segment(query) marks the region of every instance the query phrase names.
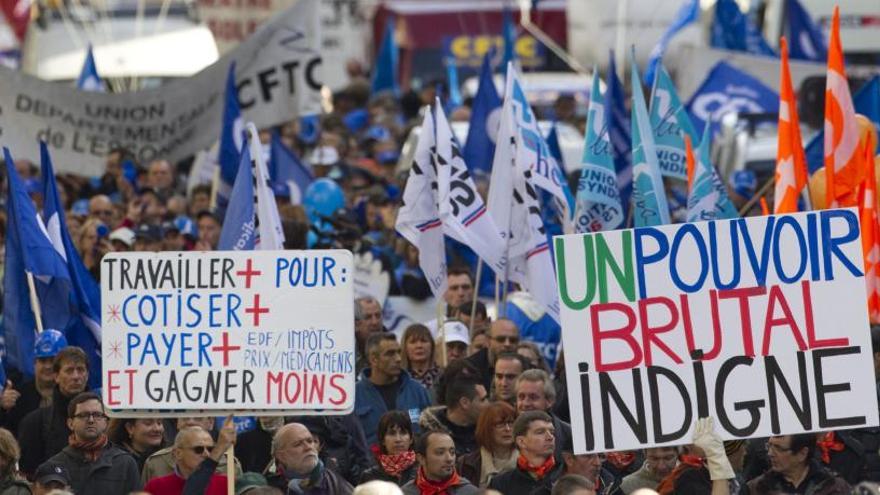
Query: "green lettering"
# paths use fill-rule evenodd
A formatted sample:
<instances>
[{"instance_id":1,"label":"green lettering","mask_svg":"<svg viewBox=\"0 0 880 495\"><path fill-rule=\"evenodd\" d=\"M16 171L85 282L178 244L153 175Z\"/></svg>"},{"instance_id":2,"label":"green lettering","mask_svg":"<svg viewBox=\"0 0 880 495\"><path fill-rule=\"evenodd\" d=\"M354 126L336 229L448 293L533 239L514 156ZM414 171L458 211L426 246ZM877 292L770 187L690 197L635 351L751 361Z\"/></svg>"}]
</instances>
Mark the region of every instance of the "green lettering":
<instances>
[{"instance_id":1,"label":"green lettering","mask_svg":"<svg viewBox=\"0 0 880 495\"><path fill-rule=\"evenodd\" d=\"M563 304L574 310L581 310L587 307L591 303L595 293L595 287L596 277L594 252L592 235L583 235L585 269L586 287L586 295L580 300L576 301L572 299L568 292L567 281L567 272L565 262L565 251L563 237L558 237L555 239L556 243L555 254L558 266L557 272L560 297Z\"/></svg>"},{"instance_id":2,"label":"green lettering","mask_svg":"<svg viewBox=\"0 0 880 495\"><path fill-rule=\"evenodd\" d=\"M607 270L610 269L619 286L629 301L635 302L635 278L632 249L632 231L625 230L620 233L623 250L623 262L621 266L614 257L602 234L597 233L596 252L596 263L598 267L599 291L600 303L608 303L608 288L609 284Z\"/></svg>"}]
</instances>

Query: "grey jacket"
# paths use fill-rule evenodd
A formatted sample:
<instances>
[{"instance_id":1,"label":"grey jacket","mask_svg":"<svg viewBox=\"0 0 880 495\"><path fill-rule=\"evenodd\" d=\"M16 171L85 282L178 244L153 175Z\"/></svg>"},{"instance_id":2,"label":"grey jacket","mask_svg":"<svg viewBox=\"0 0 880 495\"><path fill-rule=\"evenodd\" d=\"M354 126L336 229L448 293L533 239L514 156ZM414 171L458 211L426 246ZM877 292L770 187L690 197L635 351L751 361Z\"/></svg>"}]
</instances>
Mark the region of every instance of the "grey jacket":
<instances>
[{"instance_id":1,"label":"grey jacket","mask_svg":"<svg viewBox=\"0 0 880 495\"><path fill-rule=\"evenodd\" d=\"M130 454L108 443L101 453L100 457L94 462L90 462L83 456L82 452L69 446L64 448L61 452L50 458L48 462L63 465L68 471L71 481L71 488L79 495L96 495L125 494L142 489L136 461Z\"/></svg>"},{"instance_id":2,"label":"grey jacket","mask_svg":"<svg viewBox=\"0 0 880 495\"><path fill-rule=\"evenodd\" d=\"M466 478L461 478L460 483L450 489L450 495L476 495L480 490L469 482ZM416 485L414 479L400 488L404 495L421 495L419 489Z\"/></svg>"}]
</instances>

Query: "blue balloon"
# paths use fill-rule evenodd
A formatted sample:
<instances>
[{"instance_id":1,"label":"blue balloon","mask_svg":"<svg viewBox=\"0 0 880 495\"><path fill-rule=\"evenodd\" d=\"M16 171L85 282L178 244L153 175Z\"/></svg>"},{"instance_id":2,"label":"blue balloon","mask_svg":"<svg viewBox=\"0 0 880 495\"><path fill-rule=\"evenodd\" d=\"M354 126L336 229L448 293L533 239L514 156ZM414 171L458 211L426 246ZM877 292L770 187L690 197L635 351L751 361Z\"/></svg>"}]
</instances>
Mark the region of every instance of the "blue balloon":
<instances>
[{"instance_id":1,"label":"blue balloon","mask_svg":"<svg viewBox=\"0 0 880 495\"><path fill-rule=\"evenodd\" d=\"M331 217L340 209L344 207L345 203L344 193L337 183L330 179L322 178L311 183L307 188L304 195L303 204L311 221L314 222L322 217Z\"/></svg>"}]
</instances>

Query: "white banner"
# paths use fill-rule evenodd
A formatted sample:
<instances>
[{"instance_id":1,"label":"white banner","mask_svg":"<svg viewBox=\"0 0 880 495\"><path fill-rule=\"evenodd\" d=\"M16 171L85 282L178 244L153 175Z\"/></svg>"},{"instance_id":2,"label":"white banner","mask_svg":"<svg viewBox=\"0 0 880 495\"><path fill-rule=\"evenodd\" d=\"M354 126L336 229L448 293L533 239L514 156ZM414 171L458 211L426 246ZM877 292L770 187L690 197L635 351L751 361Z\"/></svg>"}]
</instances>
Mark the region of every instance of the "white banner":
<instances>
[{"instance_id":1,"label":"white banner","mask_svg":"<svg viewBox=\"0 0 880 495\"><path fill-rule=\"evenodd\" d=\"M355 381L352 258L350 251L338 250L288 251L126 253L107 255L102 262L102 316L103 398L106 405L116 411L137 410L208 410L218 414L239 410L344 412L353 406Z\"/></svg>"},{"instance_id":2,"label":"white banner","mask_svg":"<svg viewBox=\"0 0 880 495\"><path fill-rule=\"evenodd\" d=\"M45 140L49 145L58 170L93 176L103 173L105 156L115 146L131 149L141 164L156 158L164 158L176 161L193 155L219 139L224 101L224 83L229 64L235 60L238 95L244 118L262 128L290 121L298 115L320 112L321 64L318 0L299 0L294 6L274 17L249 38L217 62L189 78L172 81L158 89L116 94L84 92L65 85L43 81L19 72L0 67L0 144L10 147L15 157L36 159L38 155L37 139Z\"/></svg>"},{"instance_id":3,"label":"white banner","mask_svg":"<svg viewBox=\"0 0 880 495\"><path fill-rule=\"evenodd\" d=\"M878 409L866 301L858 215L851 209L695 223L556 237L555 246L562 319L562 332L575 453L614 451L691 443L693 423L700 417L713 416L717 433L726 440L878 425Z\"/></svg>"}]
</instances>

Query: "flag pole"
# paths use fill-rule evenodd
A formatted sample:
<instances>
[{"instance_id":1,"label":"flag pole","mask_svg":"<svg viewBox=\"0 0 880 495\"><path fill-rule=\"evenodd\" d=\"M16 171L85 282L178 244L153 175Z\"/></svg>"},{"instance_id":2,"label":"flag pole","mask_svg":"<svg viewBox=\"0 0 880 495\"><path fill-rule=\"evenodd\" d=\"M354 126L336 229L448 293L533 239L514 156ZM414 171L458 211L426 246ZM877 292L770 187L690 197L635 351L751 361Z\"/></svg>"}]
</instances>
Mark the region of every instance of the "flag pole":
<instances>
[{"instance_id":1,"label":"flag pole","mask_svg":"<svg viewBox=\"0 0 880 495\"><path fill-rule=\"evenodd\" d=\"M770 189L775 183L775 176L771 176L754 196L739 210L739 216L741 217L745 215Z\"/></svg>"},{"instance_id":2,"label":"flag pole","mask_svg":"<svg viewBox=\"0 0 880 495\"><path fill-rule=\"evenodd\" d=\"M479 293L480 282L482 269L483 265L483 259L478 257L478 263L477 263L475 280L474 295L472 299L472 305L470 314L469 335L469 339L472 339L473 335L474 321L476 309L477 300Z\"/></svg>"},{"instance_id":3,"label":"flag pole","mask_svg":"<svg viewBox=\"0 0 880 495\"><path fill-rule=\"evenodd\" d=\"M221 172L221 168L219 163L214 172L211 185L211 189L210 202L209 204L212 211L216 210L217 206L217 198L220 184Z\"/></svg>"},{"instance_id":4,"label":"flag pole","mask_svg":"<svg viewBox=\"0 0 880 495\"><path fill-rule=\"evenodd\" d=\"M437 307L436 305L438 332L437 342L440 348L439 363L438 363L440 367L445 368L447 364L448 360L446 345L445 334L443 308L443 299L437 301Z\"/></svg>"},{"instance_id":5,"label":"flag pole","mask_svg":"<svg viewBox=\"0 0 880 495\"><path fill-rule=\"evenodd\" d=\"M26 272L30 296L30 300L33 314L34 314L38 334L42 333L43 329L40 304L36 292L33 274L30 271Z\"/></svg>"},{"instance_id":6,"label":"flag pole","mask_svg":"<svg viewBox=\"0 0 880 495\"><path fill-rule=\"evenodd\" d=\"M235 466L234 447L233 443L226 452L227 468L227 495L235 495Z\"/></svg>"}]
</instances>

